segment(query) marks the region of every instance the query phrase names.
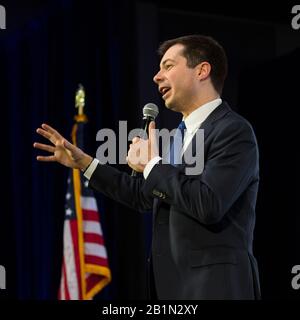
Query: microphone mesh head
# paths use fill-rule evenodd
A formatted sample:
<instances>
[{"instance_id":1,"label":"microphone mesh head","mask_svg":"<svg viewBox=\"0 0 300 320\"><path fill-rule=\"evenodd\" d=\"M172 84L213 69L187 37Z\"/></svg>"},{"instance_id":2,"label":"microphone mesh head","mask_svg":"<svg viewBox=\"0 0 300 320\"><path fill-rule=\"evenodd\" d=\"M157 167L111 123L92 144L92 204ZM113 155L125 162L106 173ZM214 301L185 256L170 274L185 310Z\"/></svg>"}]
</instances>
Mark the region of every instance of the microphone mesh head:
<instances>
[{"instance_id":1,"label":"microphone mesh head","mask_svg":"<svg viewBox=\"0 0 300 320\"><path fill-rule=\"evenodd\" d=\"M154 120L157 116L159 112L159 110L157 106L158 105L156 105L152 103L147 103L143 108L143 116L146 117L150 117Z\"/></svg>"}]
</instances>

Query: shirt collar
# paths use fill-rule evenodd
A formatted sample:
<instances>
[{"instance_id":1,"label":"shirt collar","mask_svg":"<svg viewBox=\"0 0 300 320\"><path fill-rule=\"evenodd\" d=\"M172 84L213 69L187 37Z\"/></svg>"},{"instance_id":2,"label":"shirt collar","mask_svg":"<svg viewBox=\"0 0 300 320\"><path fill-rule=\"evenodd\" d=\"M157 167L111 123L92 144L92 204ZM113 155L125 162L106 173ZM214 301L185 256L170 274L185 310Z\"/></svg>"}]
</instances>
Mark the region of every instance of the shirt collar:
<instances>
[{"instance_id":1,"label":"shirt collar","mask_svg":"<svg viewBox=\"0 0 300 320\"><path fill-rule=\"evenodd\" d=\"M214 109L216 109L222 102L222 98L218 98L202 105L195 110L184 119L182 119L185 123L188 133L191 134L197 129L200 127L200 126Z\"/></svg>"}]
</instances>

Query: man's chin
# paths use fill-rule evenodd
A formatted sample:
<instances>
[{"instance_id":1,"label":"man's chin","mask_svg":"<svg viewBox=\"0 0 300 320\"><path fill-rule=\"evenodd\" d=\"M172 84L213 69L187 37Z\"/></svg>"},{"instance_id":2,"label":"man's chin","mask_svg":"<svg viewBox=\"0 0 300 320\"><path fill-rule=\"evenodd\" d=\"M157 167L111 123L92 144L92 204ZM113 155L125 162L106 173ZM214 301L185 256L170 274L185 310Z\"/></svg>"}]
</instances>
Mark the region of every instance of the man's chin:
<instances>
[{"instance_id":1,"label":"man's chin","mask_svg":"<svg viewBox=\"0 0 300 320\"><path fill-rule=\"evenodd\" d=\"M167 100L165 100L165 107L168 109L173 111L177 111L176 105L175 105L169 101Z\"/></svg>"},{"instance_id":2,"label":"man's chin","mask_svg":"<svg viewBox=\"0 0 300 320\"><path fill-rule=\"evenodd\" d=\"M165 102L166 109L167 108L173 110L173 106L174 107L170 101L171 100L166 99Z\"/></svg>"}]
</instances>

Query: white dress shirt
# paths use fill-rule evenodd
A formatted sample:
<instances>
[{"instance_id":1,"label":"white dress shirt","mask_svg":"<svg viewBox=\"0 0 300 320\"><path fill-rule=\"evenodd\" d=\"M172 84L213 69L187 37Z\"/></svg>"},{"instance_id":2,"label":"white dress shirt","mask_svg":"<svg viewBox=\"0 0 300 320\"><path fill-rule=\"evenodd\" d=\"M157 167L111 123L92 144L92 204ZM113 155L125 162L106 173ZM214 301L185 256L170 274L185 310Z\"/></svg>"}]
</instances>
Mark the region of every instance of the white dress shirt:
<instances>
[{"instance_id":1,"label":"white dress shirt","mask_svg":"<svg viewBox=\"0 0 300 320\"><path fill-rule=\"evenodd\" d=\"M181 155L184 153L192 139L197 130L213 110L217 108L223 101L219 98L211 101L201 106L195 110L184 119L181 119L185 121L186 128L182 150ZM144 169L143 174L146 180L155 164L161 160L161 157L157 156L150 160ZM99 163L99 160L95 158L89 166L84 173L84 176L88 179L90 179L96 168Z\"/></svg>"}]
</instances>

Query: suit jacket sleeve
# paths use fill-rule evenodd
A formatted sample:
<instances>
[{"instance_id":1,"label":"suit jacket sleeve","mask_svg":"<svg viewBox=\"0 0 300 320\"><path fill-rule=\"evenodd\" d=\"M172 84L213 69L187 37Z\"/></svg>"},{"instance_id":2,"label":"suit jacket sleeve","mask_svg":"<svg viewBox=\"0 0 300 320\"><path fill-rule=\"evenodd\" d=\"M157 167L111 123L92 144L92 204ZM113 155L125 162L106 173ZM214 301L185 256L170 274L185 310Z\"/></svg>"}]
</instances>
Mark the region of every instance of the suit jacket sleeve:
<instances>
[{"instance_id":1,"label":"suit jacket sleeve","mask_svg":"<svg viewBox=\"0 0 300 320\"><path fill-rule=\"evenodd\" d=\"M106 196L122 204L132 208L136 210L140 211L151 210L153 202L153 197L144 194L143 190L144 178L142 177L132 177L127 174L116 169L108 165L104 165L98 164L98 165L91 177L89 183L89 187L91 187L95 190L102 193Z\"/></svg>"},{"instance_id":2,"label":"suit jacket sleeve","mask_svg":"<svg viewBox=\"0 0 300 320\"><path fill-rule=\"evenodd\" d=\"M211 224L219 222L230 208L249 185L253 179L258 178L258 152L256 140L251 126L244 120L235 120L215 130L211 144L208 148L203 172L200 175L188 176L180 168L167 164L163 164L159 163L154 166L145 183L144 189L146 193L157 195L164 201L173 206L175 210L181 211L195 218L202 223L207 224Z\"/></svg>"}]
</instances>

